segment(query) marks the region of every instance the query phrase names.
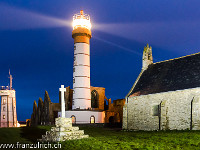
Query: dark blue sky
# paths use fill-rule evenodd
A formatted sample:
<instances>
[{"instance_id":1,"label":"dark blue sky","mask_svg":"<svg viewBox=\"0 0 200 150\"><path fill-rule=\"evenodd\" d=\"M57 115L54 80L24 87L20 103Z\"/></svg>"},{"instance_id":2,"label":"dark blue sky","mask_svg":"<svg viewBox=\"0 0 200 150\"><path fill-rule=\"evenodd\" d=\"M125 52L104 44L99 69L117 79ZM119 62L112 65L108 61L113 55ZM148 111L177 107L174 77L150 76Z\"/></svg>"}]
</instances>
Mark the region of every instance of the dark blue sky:
<instances>
[{"instance_id":1,"label":"dark blue sky","mask_svg":"<svg viewBox=\"0 0 200 150\"><path fill-rule=\"evenodd\" d=\"M200 8L200 0L161 0L103 0L99 1L89 0L84 0L80 1L76 0L0 0L0 62L1 66L0 79L0 85L6 85L9 83L8 74L9 67L14 78L13 82L13 86L16 91L17 101L17 113L19 121L30 118L34 100L38 101L39 97L44 98L44 93L46 89L49 93L50 97L53 102L58 102L58 90L61 84L72 87L73 59L73 40L71 36L72 27L71 26L72 17L82 9L91 16L92 25L91 54L91 86L98 86L106 88L106 97L113 99L124 98L130 89L141 70L142 62L142 55L143 47L148 43L152 46L154 62L160 61L194 53L199 52L200 46Z\"/></svg>"}]
</instances>

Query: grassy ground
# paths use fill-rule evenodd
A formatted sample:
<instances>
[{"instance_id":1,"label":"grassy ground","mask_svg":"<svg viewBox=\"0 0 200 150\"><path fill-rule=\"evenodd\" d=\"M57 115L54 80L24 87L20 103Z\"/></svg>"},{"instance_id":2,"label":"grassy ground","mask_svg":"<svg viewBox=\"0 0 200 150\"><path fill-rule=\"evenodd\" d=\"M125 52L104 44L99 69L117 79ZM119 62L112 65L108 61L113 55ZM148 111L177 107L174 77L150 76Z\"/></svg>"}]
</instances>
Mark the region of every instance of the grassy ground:
<instances>
[{"instance_id":1,"label":"grassy ground","mask_svg":"<svg viewBox=\"0 0 200 150\"><path fill-rule=\"evenodd\" d=\"M112 150L125 149L182 149L186 149L191 150L196 149L200 149L200 131L161 131L145 132L143 131L131 132L116 130L110 128L94 127L85 126L80 128L85 130L85 134L89 134L90 138L86 139L67 141L61 143L62 149L72 150L76 150L101 149L101 150L108 149ZM50 126L38 126L40 127L35 127L13 128L0 128L0 143L12 143L14 144L18 142L23 143L36 143L38 138L39 140L46 130L50 130Z\"/></svg>"}]
</instances>

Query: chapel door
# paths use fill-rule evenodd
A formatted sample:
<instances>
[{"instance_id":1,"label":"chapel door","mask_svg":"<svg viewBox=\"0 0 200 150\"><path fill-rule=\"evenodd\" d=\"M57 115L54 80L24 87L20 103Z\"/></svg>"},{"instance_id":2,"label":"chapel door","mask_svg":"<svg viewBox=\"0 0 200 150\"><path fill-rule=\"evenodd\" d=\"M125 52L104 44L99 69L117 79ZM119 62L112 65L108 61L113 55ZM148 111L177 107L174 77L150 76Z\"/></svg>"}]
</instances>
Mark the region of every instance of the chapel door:
<instances>
[{"instance_id":1,"label":"chapel door","mask_svg":"<svg viewBox=\"0 0 200 150\"><path fill-rule=\"evenodd\" d=\"M169 127L168 128L169 124L168 111L167 100L163 100L162 102L161 100L159 111L160 112L159 117L159 130L167 130Z\"/></svg>"},{"instance_id":2,"label":"chapel door","mask_svg":"<svg viewBox=\"0 0 200 150\"><path fill-rule=\"evenodd\" d=\"M199 127L200 121L200 96L197 96L193 97L193 98L191 102L191 117L190 130L200 130L200 125Z\"/></svg>"},{"instance_id":3,"label":"chapel door","mask_svg":"<svg viewBox=\"0 0 200 150\"><path fill-rule=\"evenodd\" d=\"M158 109L158 113L159 123L159 130L161 130L161 105L162 101L159 105Z\"/></svg>"}]
</instances>

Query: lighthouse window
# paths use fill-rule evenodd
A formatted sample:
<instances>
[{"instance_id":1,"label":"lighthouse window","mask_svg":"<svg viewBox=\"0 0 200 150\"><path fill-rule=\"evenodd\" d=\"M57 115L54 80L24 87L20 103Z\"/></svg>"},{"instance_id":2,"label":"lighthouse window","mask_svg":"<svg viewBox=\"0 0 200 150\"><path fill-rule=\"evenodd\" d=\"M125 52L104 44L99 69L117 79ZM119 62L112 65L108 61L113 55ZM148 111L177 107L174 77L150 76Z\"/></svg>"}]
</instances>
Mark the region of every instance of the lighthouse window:
<instances>
[{"instance_id":1,"label":"lighthouse window","mask_svg":"<svg viewBox=\"0 0 200 150\"><path fill-rule=\"evenodd\" d=\"M3 119L5 119L5 115L3 115Z\"/></svg>"},{"instance_id":2,"label":"lighthouse window","mask_svg":"<svg viewBox=\"0 0 200 150\"><path fill-rule=\"evenodd\" d=\"M73 72L75 72L75 66L73 69Z\"/></svg>"},{"instance_id":3,"label":"lighthouse window","mask_svg":"<svg viewBox=\"0 0 200 150\"><path fill-rule=\"evenodd\" d=\"M95 123L95 117L93 116L90 117L90 121L91 125L93 123Z\"/></svg>"},{"instance_id":4,"label":"lighthouse window","mask_svg":"<svg viewBox=\"0 0 200 150\"><path fill-rule=\"evenodd\" d=\"M73 83L75 83L75 78L73 76Z\"/></svg>"},{"instance_id":5,"label":"lighthouse window","mask_svg":"<svg viewBox=\"0 0 200 150\"><path fill-rule=\"evenodd\" d=\"M75 124L76 122L76 117L73 115L71 116L72 120L72 124Z\"/></svg>"},{"instance_id":6,"label":"lighthouse window","mask_svg":"<svg viewBox=\"0 0 200 150\"><path fill-rule=\"evenodd\" d=\"M74 46L74 50L76 50L76 46Z\"/></svg>"},{"instance_id":7,"label":"lighthouse window","mask_svg":"<svg viewBox=\"0 0 200 150\"><path fill-rule=\"evenodd\" d=\"M76 58L74 55L74 60L75 62Z\"/></svg>"}]
</instances>

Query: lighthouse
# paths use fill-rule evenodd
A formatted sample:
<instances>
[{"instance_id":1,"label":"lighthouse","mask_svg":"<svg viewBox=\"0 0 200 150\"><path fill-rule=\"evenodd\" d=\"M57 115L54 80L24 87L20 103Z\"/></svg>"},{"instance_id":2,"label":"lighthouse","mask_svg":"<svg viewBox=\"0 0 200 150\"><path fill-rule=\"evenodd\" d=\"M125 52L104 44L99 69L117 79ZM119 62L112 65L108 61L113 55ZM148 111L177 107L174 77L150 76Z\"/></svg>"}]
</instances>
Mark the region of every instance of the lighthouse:
<instances>
[{"instance_id":1,"label":"lighthouse","mask_svg":"<svg viewBox=\"0 0 200 150\"><path fill-rule=\"evenodd\" d=\"M90 47L91 31L91 27L90 16L86 14L85 15L82 9L79 14L75 14L73 17L73 26L72 37L74 40L74 54L73 75L73 94L72 109L74 110L79 109L83 110L90 109L91 107L91 102L90 81Z\"/></svg>"},{"instance_id":2,"label":"lighthouse","mask_svg":"<svg viewBox=\"0 0 200 150\"><path fill-rule=\"evenodd\" d=\"M72 109L70 109L66 110L64 115L62 115L60 111L57 116L64 116L67 118L72 118L72 123L79 124L100 123L105 123L105 112L103 109L93 108L91 106L91 95L90 74L90 47L91 31L91 27L90 16L86 14L81 10L80 13L74 15L73 18L73 26L72 37L74 40L74 54L73 75L73 88ZM103 107L101 104L101 108Z\"/></svg>"}]
</instances>

